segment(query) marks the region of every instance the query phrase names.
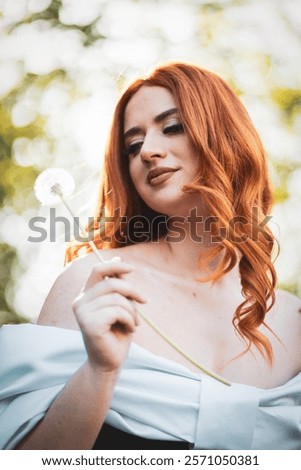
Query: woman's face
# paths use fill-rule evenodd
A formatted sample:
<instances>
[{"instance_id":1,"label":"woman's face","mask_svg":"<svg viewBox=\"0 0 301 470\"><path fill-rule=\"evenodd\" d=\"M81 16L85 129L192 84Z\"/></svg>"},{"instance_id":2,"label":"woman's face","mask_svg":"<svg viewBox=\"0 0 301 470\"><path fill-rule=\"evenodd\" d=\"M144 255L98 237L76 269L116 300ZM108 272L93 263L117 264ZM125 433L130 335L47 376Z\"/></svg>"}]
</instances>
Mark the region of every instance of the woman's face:
<instances>
[{"instance_id":1,"label":"woman's face","mask_svg":"<svg viewBox=\"0 0 301 470\"><path fill-rule=\"evenodd\" d=\"M143 86L130 100L125 110L124 139L129 161L129 169L132 180L137 191L146 204L154 210L167 215L181 215L188 200L189 196L181 191L183 186L193 181L196 174L198 157L195 150L184 130L178 114L175 101L172 94L166 88L155 86Z\"/></svg>"}]
</instances>

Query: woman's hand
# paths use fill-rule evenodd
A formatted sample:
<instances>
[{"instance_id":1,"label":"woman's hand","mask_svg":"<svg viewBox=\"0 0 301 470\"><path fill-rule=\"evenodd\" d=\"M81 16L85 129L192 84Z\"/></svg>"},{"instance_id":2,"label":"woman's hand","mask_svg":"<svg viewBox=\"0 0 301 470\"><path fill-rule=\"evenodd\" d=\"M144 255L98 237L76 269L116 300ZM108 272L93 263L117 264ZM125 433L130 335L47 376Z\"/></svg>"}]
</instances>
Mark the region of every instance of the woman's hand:
<instances>
[{"instance_id":1,"label":"woman's hand","mask_svg":"<svg viewBox=\"0 0 301 470\"><path fill-rule=\"evenodd\" d=\"M111 372L121 367L127 355L132 336L139 321L135 307L132 300L142 303L148 302L132 285L120 276L131 272L134 268L126 262L113 260L108 262L99 264L94 267L81 293L74 301L72 307L83 335L90 363L95 370Z\"/></svg>"}]
</instances>

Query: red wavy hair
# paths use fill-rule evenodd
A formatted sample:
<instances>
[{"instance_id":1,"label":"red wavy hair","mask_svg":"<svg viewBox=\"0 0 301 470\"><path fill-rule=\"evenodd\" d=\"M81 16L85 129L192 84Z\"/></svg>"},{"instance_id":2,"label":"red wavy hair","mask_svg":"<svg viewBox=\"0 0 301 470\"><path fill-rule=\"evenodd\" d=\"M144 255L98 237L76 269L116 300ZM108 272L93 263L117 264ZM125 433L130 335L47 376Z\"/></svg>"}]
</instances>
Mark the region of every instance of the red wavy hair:
<instances>
[{"instance_id":1,"label":"red wavy hair","mask_svg":"<svg viewBox=\"0 0 301 470\"><path fill-rule=\"evenodd\" d=\"M244 302L236 308L232 323L247 345L246 352L254 344L271 365L273 358L271 343L266 336L259 331L259 327L264 324L266 315L275 302L276 273L272 260L275 239L267 225L257 223L265 219L272 207L272 191L268 173L266 154L261 141L242 102L226 82L214 73L192 64L175 62L156 67L149 75L138 79L128 86L121 96L116 107L106 149L102 182L95 221L89 228L93 231L94 241L99 248L113 248L132 243L132 237L126 238L122 229L122 219L142 216L152 220L156 214L142 201L131 181L124 145L123 130L124 115L127 104L134 94L143 86L160 86L169 90L173 96L185 131L198 152L198 173L193 181L182 189L186 192L200 193L215 221L211 226L211 232L217 242L200 262L203 269L218 255L222 255L217 268L201 281L217 280L227 273L238 263ZM78 244L67 249L66 262L78 255L80 248L84 246L90 251L88 244ZM101 223L104 214L115 219L105 231ZM243 220L245 223L231 224L232 220Z\"/></svg>"}]
</instances>

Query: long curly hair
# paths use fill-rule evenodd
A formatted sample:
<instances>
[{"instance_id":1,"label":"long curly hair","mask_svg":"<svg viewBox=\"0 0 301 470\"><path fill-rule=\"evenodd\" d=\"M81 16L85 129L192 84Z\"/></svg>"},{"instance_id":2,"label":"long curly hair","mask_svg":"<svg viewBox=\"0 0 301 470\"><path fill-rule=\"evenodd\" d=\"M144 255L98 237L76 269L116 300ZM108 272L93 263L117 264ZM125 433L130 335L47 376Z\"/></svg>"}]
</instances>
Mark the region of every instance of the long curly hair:
<instances>
[{"instance_id":1,"label":"long curly hair","mask_svg":"<svg viewBox=\"0 0 301 470\"><path fill-rule=\"evenodd\" d=\"M142 201L133 184L129 173L128 160L125 156L124 137L124 117L126 106L134 94L143 86L162 86L172 93L185 131L197 151L198 157L198 172L194 180L183 188L184 192L198 193L205 202L214 221L209 227L216 242L200 260L200 267L205 269L213 259L219 259L216 269L200 280L205 282L218 280L238 263L244 300L237 308L233 317L233 325L246 344L246 352L254 345L271 365L273 360L271 343L265 335L258 330L262 323L268 328L265 322L266 315L275 302L276 274L272 259L275 245L275 239L272 232L265 222L272 207L272 191L268 173L266 154L259 136L241 100L226 82L216 74L193 64L178 62L171 62L156 67L150 74L139 78L129 85L121 95L116 107L106 148L101 187L95 218L89 229L92 233L95 244L100 248L113 248L141 242L142 238L134 239L130 221L142 218L150 221L159 220L158 215ZM90 252L89 244L70 245L66 255L66 262L76 257L83 246ZM160 224L161 230L150 224L159 236L164 232L164 225ZM104 215L112 221L105 227L103 223Z\"/></svg>"}]
</instances>

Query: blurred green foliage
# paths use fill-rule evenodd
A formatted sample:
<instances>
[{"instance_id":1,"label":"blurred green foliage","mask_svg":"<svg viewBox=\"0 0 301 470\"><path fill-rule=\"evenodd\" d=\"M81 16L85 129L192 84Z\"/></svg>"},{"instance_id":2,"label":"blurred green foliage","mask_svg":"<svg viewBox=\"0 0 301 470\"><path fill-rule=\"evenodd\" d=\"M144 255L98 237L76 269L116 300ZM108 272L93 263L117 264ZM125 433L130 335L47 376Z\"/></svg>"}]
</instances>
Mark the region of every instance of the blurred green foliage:
<instances>
[{"instance_id":1,"label":"blurred green foliage","mask_svg":"<svg viewBox=\"0 0 301 470\"><path fill-rule=\"evenodd\" d=\"M291 125L296 117L301 111L301 89L280 88L276 88L272 90L272 97L277 104L281 109L283 113L283 117L286 121L288 125Z\"/></svg>"},{"instance_id":2,"label":"blurred green foliage","mask_svg":"<svg viewBox=\"0 0 301 470\"><path fill-rule=\"evenodd\" d=\"M17 22L12 26L10 31L12 31L21 25L26 24L31 24L37 21L45 21L49 24L54 28L58 28L62 30L70 30L75 29L81 32L83 36L83 45L88 46L92 44L97 40L106 38L96 30L95 26L99 18L98 17L91 23L87 25L83 26L76 25L70 24L65 24L61 22L59 14L62 3L60 0L52 0L50 6L45 10L41 12L35 13L27 16L26 18L19 22Z\"/></svg>"},{"instance_id":3,"label":"blurred green foliage","mask_svg":"<svg viewBox=\"0 0 301 470\"><path fill-rule=\"evenodd\" d=\"M15 250L10 246L6 244L0 244L0 325L4 323L23 323L27 321L25 318L13 311L6 301L6 290L11 280L11 270L13 265L17 260L17 256Z\"/></svg>"}]
</instances>

